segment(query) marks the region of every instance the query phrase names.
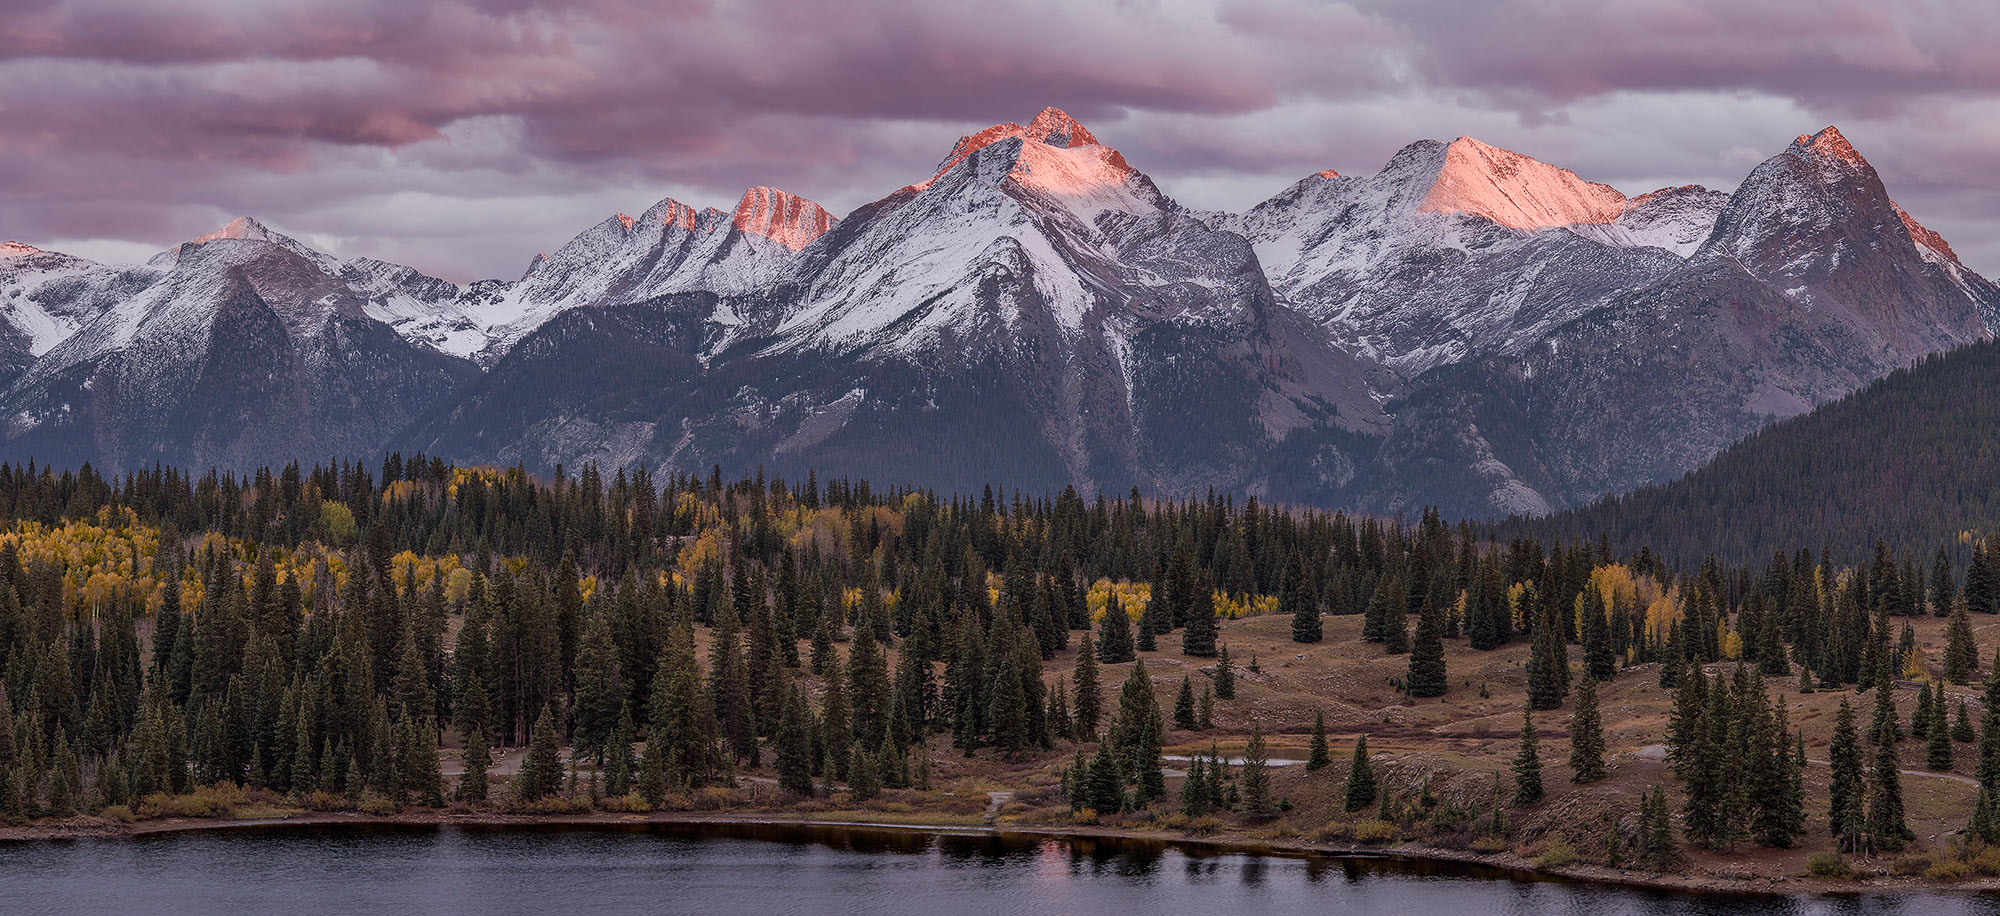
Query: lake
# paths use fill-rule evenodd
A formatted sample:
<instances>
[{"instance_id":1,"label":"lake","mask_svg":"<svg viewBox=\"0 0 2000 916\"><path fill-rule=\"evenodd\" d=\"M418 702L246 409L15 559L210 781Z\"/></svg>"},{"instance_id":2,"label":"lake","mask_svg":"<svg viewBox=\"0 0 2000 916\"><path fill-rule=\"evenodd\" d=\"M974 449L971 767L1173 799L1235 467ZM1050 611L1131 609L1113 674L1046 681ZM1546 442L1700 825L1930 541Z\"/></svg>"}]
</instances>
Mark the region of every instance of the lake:
<instances>
[{"instance_id":1,"label":"lake","mask_svg":"<svg viewBox=\"0 0 2000 916\"><path fill-rule=\"evenodd\" d=\"M985 835L934 835L871 829L741 825L648 825L627 827L262 827L117 839L0 844L0 914L186 916L194 914L426 914L504 916L657 914L955 916L1175 914L1367 914L1371 916L1615 916L1619 914L2000 914L2000 898L1949 894L1873 895L1816 898L1702 896L1544 880L1458 865L1330 857L1306 858L1211 852L1156 843Z\"/></svg>"}]
</instances>

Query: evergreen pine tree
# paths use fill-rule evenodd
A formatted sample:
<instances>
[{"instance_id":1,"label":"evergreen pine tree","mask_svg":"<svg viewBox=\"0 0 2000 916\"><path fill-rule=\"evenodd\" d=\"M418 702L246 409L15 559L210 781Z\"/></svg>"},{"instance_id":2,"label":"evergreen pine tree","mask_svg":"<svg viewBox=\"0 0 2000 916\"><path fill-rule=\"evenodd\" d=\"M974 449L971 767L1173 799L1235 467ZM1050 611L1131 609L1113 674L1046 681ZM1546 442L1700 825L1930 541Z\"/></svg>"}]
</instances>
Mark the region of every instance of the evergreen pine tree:
<instances>
[{"instance_id":1,"label":"evergreen pine tree","mask_svg":"<svg viewBox=\"0 0 2000 916\"><path fill-rule=\"evenodd\" d=\"M1829 749L1830 779L1828 820L1830 832L1840 841L1841 848L1851 851L1857 850L1860 837L1867 831L1864 802L1866 791L1853 709L1844 697L1838 709Z\"/></svg>"},{"instance_id":2,"label":"evergreen pine tree","mask_svg":"<svg viewBox=\"0 0 2000 916\"><path fill-rule=\"evenodd\" d=\"M1947 626L1947 645L1945 653L1944 678L1951 683L1961 685L1968 684L1972 675L1978 668L1978 652L1965 606L1962 601L1954 601L1950 607L1950 615Z\"/></svg>"},{"instance_id":3,"label":"evergreen pine tree","mask_svg":"<svg viewBox=\"0 0 2000 916\"><path fill-rule=\"evenodd\" d=\"M1102 708L1102 700L1097 661L1089 630L1084 630L1072 674L1072 699L1073 734L1076 741L1096 740Z\"/></svg>"},{"instance_id":4,"label":"evergreen pine tree","mask_svg":"<svg viewBox=\"0 0 2000 916\"><path fill-rule=\"evenodd\" d=\"M1313 772L1330 765L1330 750L1327 740L1323 712L1316 709L1309 747L1309 755L1304 767L1307 772Z\"/></svg>"},{"instance_id":5,"label":"evergreen pine tree","mask_svg":"<svg viewBox=\"0 0 2000 916\"><path fill-rule=\"evenodd\" d=\"M1538 740L1530 712L1524 709L1522 730L1519 739L1519 748L1512 764L1515 789L1512 803L1519 808L1532 805L1543 799L1544 793L1538 749Z\"/></svg>"},{"instance_id":6,"label":"evergreen pine tree","mask_svg":"<svg viewBox=\"0 0 2000 916\"><path fill-rule=\"evenodd\" d=\"M1869 838L1880 848L1893 851L1901 849L1907 841L1915 838L1915 833L1907 826L1902 795L1896 741L1878 742L1871 782L1866 821Z\"/></svg>"},{"instance_id":7,"label":"evergreen pine tree","mask_svg":"<svg viewBox=\"0 0 2000 916\"><path fill-rule=\"evenodd\" d=\"M1552 620L1544 619L1535 628L1531 638L1527 672L1530 708L1539 710L1560 708L1568 689L1568 668L1567 647L1562 639L1560 629Z\"/></svg>"},{"instance_id":8,"label":"evergreen pine tree","mask_svg":"<svg viewBox=\"0 0 2000 916\"><path fill-rule=\"evenodd\" d=\"M1869 741L1874 744L1894 746L1903 737L1893 697L1893 682L1886 677L1876 682L1874 712L1869 731Z\"/></svg>"},{"instance_id":9,"label":"evergreen pine tree","mask_svg":"<svg viewBox=\"0 0 2000 916\"><path fill-rule=\"evenodd\" d=\"M1207 731L1213 728L1214 695L1210 685L1204 685L1198 703L1197 726L1198 730Z\"/></svg>"},{"instance_id":10,"label":"evergreen pine tree","mask_svg":"<svg viewBox=\"0 0 2000 916\"><path fill-rule=\"evenodd\" d=\"M1187 609L1187 624L1183 631L1182 650L1186 656L1201 658L1214 657L1216 653L1217 622L1212 590L1205 575L1197 575L1194 580L1194 593Z\"/></svg>"},{"instance_id":11,"label":"evergreen pine tree","mask_svg":"<svg viewBox=\"0 0 2000 916\"><path fill-rule=\"evenodd\" d=\"M854 802L863 802L871 800L881 793L882 785L875 755L863 747L858 740L850 745L848 770L849 776L848 780L850 797Z\"/></svg>"},{"instance_id":12,"label":"evergreen pine tree","mask_svg":"<svg viewBox=\"0 0 2000 916\"><path fill-rule=\"evenodd\" d=\"M812 744L806 721L806 702L795 687L785 691L775 743L775 762L779 787L783 790L799 796L810 797L814 794L812 771Z\"/></svg>"},{"instance_id":13,"label":"evergreen pine tree","mask_svg":"<svg viewBox=\"0 0 2000 916\"><path fill-rule=\"evenodd\" d=\"M1135 801L1139 804L1149 803L1164 794L1164 778L1160 762L1163 728L1157 699L1143 661L1136 663L1121 690L1118 713L1107 734L1106 741L1113 745L1122 759L1124 770L1132 774L1135 785Z\"/></svg>"},{"instance_id":14,"label":"evergreen pine tree","mask_svg":"<svg viewBox=\"0 0 2000 916\"><path fill-rule=\"evenodd\" d=\"M1292 617L1292 637L1295 642L1311 644L1320 642L1324 637L1318 597L1306 572L1303 559L1295 553L1287 563L1284 580L1280 594L1280 612L1289 612Z\"/></svg>"},{"instance_id":15,"label":"evergreen pine tree","mask_svg":"<svg viewBox=\"0 0 2000 916\"><path fill-rule=\"evenodd\" d=\"M1220 646L1214 679L1214 690L1216 698L1227 700L1235 698L1235 673L1229 654L1228 645ZM2000 657L1996 657L1996 666L2000 666Z\"/></svg>"},{"instance_id":16,"label":"evergreen pine tree","mask_svg":"<svg viewBox=\"0 0 2000 916\"><path fill-rule=\"evenodd\" d=\"M1941 772L1952 770L1954 762L1954 751L1950 718L1946 708L1942 684L1937 684L1934 690L1926 746L1926 765L1928 769Z\"/></svg>"},{"instance_id":17,"label":"evergreen pine tree","mask_svg":"<svg viewBox=\"0 0 2000 916\"><path fill-rule=\"evenodd\" d=\"M1272 790L1265 740L1260 726L1253 726L1253 731L1245 750L1240 782L1244 814L1252 820L1269 820L1277 815L1278 809Z\"/></svg>"},{"instance_id":18,"label":"evergreen pine tree","mask_svg":"<svg viewBox=\"0 0 2000 916\"><path fill-rule=\"evenodd\" d=\"M555 794L563 777L563 766L558 749L553 716L549 707L545 704L538 715L531 733L529 748L519 771L513 780L514 799L518 803L533 802Z\"/></svg>"},{"instance_id":19,"label":"evergreen pine tree","mask_svg":"<svg viewBox=\"0 0 2000 916\"><path fill-rule=\"evenodd\" d=\"M1648 865L1658 870L1665 870L1674 866L1679 859L1678 844L1676 840L1667 797L1663 786L1656 786L1644 802L1644 814L1646 843L1644 858Z\"/></svg>"},{"instance_id":20,"label":"evergreen pine tree","mask_svg":"<svg viewBox=\"0 0 2000 916\"><path fill-rule=\"evenodd\" d=\"M1126 798L1122 773L1119 762L1109 741L1101 742L1089 768L1087 795L1090 808L1101 814L1114 814L1124 809Z\"/></svg>"},{"instance_id":21,"label":"evergreen pine tree","mask_svg":"<svg viewBox=\"0 0 2000 916\"><path fill-rule=\"evenodd\" d=\"M1192 731L1197 728L1195 699L1190 678L1185 674L1176 697L1174 712L1175 726L1180 729Z\"/></svg>"},{"instance_id":22,"label":"evergreen pine tree","mask_svg":"<svg viewBox=\"0 0 2000 916\"><path fill-rule=\"evenodd\" d=\"M1588 588L1577 598L1577 612L1580 616L1584 667L1588 678L1603 681L1611 679L1616 673L1617 659L1608 634L1604 606L1596 588Z\"/></svg>"},{"instance_id":23,"label":"evergreen pine tree","mask_svg":"<svg viewBox=\"0 0 2000 916\"><path fill-rule=\"evenodd\" d=\"M1587 783L1601 779L1607 774L1604 759L1605 748L1598 705L1595 679L1587 674L1580 684L1576 706L1571 723L1571 754L1572 782Z\"/></svg>"},{"instance_id":24,"label":"evergreen pine tree","mask_svg":"<svg viewBox=\"0 0 2000 916\"><path fill-rule=\"evenodd\" d=\"M1424 698L1442 696L1447 690L1447 671L1438 617L1443 611L1428 607L1420 616L1410 654L1405 688L1412 697Z\"/></svg>"},{"instance_id":25,"label":"evergreen pine tree","mask_svg":"<svg viewBox=\"0 0 2000 916\"><path fill-rule=\"evenodd\" d=\"M1367 749L1366 733L1357 736L1345 790L1345 807L1348 812L1360 811L1377 800L1377 788Z\"/></svg>"},{"instance_id":26,"label":"evergreen pine tree","mask_svg":"<svg viewBox=\"0 0 2000 916\"><path fill-rule=\"evenodd\" d=\"M437 741L437 726L428 715L415 720L405 714L397 730L402 739L398 762L401 770L400 779L402 789L419 804L431 807L438 807L444 805L443 788Z\"/></svg>"},{"instance_id":27,"label":"evergreen pine tree","mask_svg":"<svg viewBox=\"0 0 2000 916\"><path fill-rule=\"evenodd\" d=\"M1393 655L1407 653L1410 649L1410 637L1405 602L1400 593L1402 585L1399 581L1384 583L1387 591L1382 623L1382 639L1385 652Z\"/></svg>"},{"instance_id":28,"label":"evergreen pine tree","mask_svg":"<svg viewBox=\"0 0 2000 916\"><path fill-rule=\"evenodd\" d=\"M1096 645L1098 660L1104 664L1119 664L1133 661L1136 656L1130 620L1117 599L1113 595L1099 621L1099 633Z\"/></svg>"}]
</instances>

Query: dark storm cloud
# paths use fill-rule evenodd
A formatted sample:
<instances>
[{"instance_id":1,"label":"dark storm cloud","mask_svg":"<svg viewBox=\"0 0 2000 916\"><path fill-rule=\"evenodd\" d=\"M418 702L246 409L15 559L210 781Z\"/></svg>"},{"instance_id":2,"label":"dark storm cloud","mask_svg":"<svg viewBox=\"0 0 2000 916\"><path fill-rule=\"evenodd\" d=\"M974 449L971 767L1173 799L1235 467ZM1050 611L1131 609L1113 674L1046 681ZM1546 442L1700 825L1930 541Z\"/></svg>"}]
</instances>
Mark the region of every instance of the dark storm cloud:
<instances>
[{"instance_id":1,"label":"dark storm cloud","mask_svg":"<svg viewBox=\"0 0 2000 916\"><path fill-rule=\"evenodd\" d=\"M18 0L0 22L0 237L163 246L242 210L343 253L390 257L460 278L506 272L614 208L638 208L665 194L726 206L744 185L781 184L843 210L923 176L960 134L1052 104L1068 108L1169 190L1202 206L1246 206L1308 170L1370 171L1404 141L1473 133L1617 184L1697 180L1728 185L1795 134L1839 120L1918 216L1946 233L1977 267L2000 270L2000 231L1973 201L1992 200L1999 57L1984 51L2000 28L2000 13L1983 3L1729 2L1486 0L1325 3L1306 0L947 3L706 2L695 0L463 0L448 2L209 0Z\"/></svg>"}]
</instances>

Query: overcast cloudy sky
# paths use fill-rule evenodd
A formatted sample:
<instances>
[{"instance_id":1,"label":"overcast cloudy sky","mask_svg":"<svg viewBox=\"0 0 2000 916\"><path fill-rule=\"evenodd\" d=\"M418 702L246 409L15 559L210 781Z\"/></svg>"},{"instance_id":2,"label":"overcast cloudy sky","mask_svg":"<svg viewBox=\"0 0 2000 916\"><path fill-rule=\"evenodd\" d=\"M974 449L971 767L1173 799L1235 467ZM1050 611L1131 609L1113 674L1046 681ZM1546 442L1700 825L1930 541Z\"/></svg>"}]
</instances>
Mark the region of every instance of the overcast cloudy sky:
<instances>
[{"instance_id":1,"label":"overcast cloudy sky","mask_svg":"<svg viewBox=\"0 0 2000 916\"><path fill-rule=\"evenodd\" d=\"M1798 134L1838 123L1909 212L1947 237L1974 270L2000 276L2000 4L1987 0L1230 0L988 0L716 0L3 0L0 10L0 236L107 260L134 260L246 213L341 256L382 256L455 280L519 274L529 259L615 211L636 213L663 196L728 208L749 184L781 186L843 212L927 175L962 133L1063 106L1177 199L1199 207L1243 209L1312 170L1370 173L1409 140L1474 135L1634 193L1685 182L1727 188Z\"/></svg>"}]
</instances>

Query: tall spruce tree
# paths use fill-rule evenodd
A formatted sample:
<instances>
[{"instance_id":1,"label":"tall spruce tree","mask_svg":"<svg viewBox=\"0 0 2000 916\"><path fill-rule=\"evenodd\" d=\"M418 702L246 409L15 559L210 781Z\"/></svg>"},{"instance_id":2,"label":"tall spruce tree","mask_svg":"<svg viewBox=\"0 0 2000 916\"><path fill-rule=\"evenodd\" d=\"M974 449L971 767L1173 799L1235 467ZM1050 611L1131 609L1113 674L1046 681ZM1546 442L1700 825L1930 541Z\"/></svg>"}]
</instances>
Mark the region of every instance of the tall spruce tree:
<instances>
[{"instance_id":1,"label":"tall spruce tree","mask_svg":"<svg viewBox=\"0 0 2000 916\"><path fill-rule=\"evenodd\" d=\"M1439 618L1443 611L1428 607L1420 616L1410 654L1405 688L1412 697L1424 698L1441 696L1447 691L1448 681Z\"/></svg>"},{"instance_id":2,"label":"tall spruce tree","mask_svg":"<svg viewBox=\"0 0 2000 916\"><path fill-rule=\"evenodd\" d=\"M1292 639L1296 642L1310 644L1320 642L1324 637L1318 596L1306 572L1303 558L1294 553L1287 563L1280 595L1280 613L1288 612L1292 618Z\"/></svg>"},{"instance_id":3,"label":"tall spruce tree","mask_svg":"<svg viewBox=\"0 0 2000 916\"><path fill-rule=\"evenodd\" d=\"M1311 733L1308 758L1304 766L1306 772L1313 772L1324 768L1330 764L1330 750L1327 739L1323 711L1316 709L1314 723Z\"/></svg>"},{"instance_id":4,"label":"tall spruce tree","mask_svg":"<svg viewBox=\"0 0 2000 916\"><path fill-rule=\"evenodd\" d=\"M1552 619L1544 619L1535 627L1531 637L1530 656L1527 669L1528 679L1529 704L1532 709L1545 710L1559 708L1568 692L1569 671L1566 645L1562 639L1560 629Z\"/></svg>"},{"instance_id":5,"label":"tall spruce tree","mask_svg":"<svg viewBox=\"0 0 2000 916\"><path fill-rule=\"evenodd\" d=\"M1098 660L1104 664L1119 664L1134 661L1136 655L1130 620L1114 595L1107 605L1099 621L1099 633L1096 643Z\"/></svg>"},{"instance_id":6,"label":"tall spruce tree","mask_svg":"<svg viewBox=\"0 0 2000 916\"><path fill-rule=\"evenodd\" d=\"M1541 767L1538 750L1538 738L1533 724L1531 712L1524 710L1518 750L1512 764L1515 789L1512 803L1519 808L1532 805L1544 798L1544 788L1541 776Z\"/></svg>"},{"instance_id":7,"label":"tall spruce tree","mask_svg":"<svg viewBox=\"0 0 2000 916\"><path fill-rule=\"evenodd\" d=\"M1861 838L1867 830L1865 807L1866 785L1861 761L1854 713L1851 705L1843 697L1837 712L1829 748L1830 778L1828 823L1831 834L1839 840L1842 849L1856 851Z\"/></svg>"},{"instance_id":8,"label":"tall spruce tree","mask_svg":"<svg viewBox=\"0 0 2000 916\"><path fill-rule=\"evenodd\" d=\"M1203 658L1214 657L1217 652L1217 624L1213 593L1205 576L1196 576L1193 586L1193 592L1186 611L1187 620L1182 639L1182 653L1192 657Z\"/></svg>"},{"instance_id":9,"label":"tall spruce tree","mask_svg":"<svg viewBox=\"0 0 2000 916\"><path fill-rule=\"evenodd\" d=\"M1607 772L1604 759L1605 749L1597 697L1596 680L1586 674L1580 685L1576 705L1571 722L1571 747L1570 764L1573 782L1588 783L1604 778Z\"/></svg>"},{"instance_id":10,"label":"tall spruce tree","mask_svg":"<svg viewBox=\"0 0 2000 916\"><path fill-rule=\"evenodd\" d=\"M1072 695L1071 700L1075 739L1079 741L1096 740L1102 707L1102 693L1099 681L1098 664L1089 631L1084 630L1072 674Z\"/></svg>"},{"instance_id":11,"label":"tall spruce tree","mask_svg":"<svg viewBox=\"0 0 2000 916\"><path fill-rule=\"evenodd\" d=\"M1360 811L1376 801L1378 791L1367 748L1367 737L1364 733L1358 736L1352 753L1350 769L1346 783L1344 804L1348 813Z\"/></svg>"},{"instance_id":12,"label":"tall spruce tree","mask_svg":"<svg viewBox=\"0 0 2000 916\"><path fill-rule=\"evenodd\" d=\"M1260 726L1253 725L1253 731L1245 750L1242 769L1239 779L1243 813L1252 820L1269 820L1278 814L1278 805L1272 788L1265 740Z\"/></svg>"}]
</instances>

